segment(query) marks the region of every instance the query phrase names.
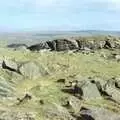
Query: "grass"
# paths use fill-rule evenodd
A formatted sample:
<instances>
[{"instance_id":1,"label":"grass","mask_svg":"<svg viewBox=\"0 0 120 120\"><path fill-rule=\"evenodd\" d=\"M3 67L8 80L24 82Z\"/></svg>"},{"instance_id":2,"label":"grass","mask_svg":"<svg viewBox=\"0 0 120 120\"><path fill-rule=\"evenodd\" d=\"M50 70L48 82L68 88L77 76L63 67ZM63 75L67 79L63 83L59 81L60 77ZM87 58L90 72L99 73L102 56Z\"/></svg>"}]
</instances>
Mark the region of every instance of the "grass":
<instances>
[{"instance_id":1,"label":"grass","mask_svg":"<svg viewBox=\"0 0 120 120\"><path fill-rule=\"evenodd\" d=\"M2 59L6 57L10 59L14 59L16 62L33 61L38 63L45 67L49 71L49 75L47 76L42 76L36 79L28 79L23 77L22 76L20 80L20 76L15 74L10 74L8 71L0 69L0 76L4 78L8 83L11 82L11 83L15 89L15 98L11 100L10 99L6 100L4 104L2 103L5 101L1 101L1 104L3 108L8 109L23 111L23 110L37 112L36 120L44 120L43 116L42 115L42 111L44 107L40 105L39 100L42 99L46 102L45 103L49 105L49 104L54 103L61 104L64 98L69 96L68 94L61 92L61 86L56 83L57 79L64 78L68 80L81 79L85 79L88 77L98 77L105 80L109 79L113 77L119 77L120 75L120 65L117 61L113 60L108 60L100 56L103 52L107 55L109 55L111 51L105 50L97 51L93 54L91 53L87 55L85 55L81 53L73 53L53 52L38 53L36 52L28 52L14 51L10 49L4 48L0 48L0 59ZM105 101L100 101L94 102L90 101L90 102L86 104L91 104L95 106L100 106L102 105L111 110L119 112L119 108L118 108L111 103L104 104L102 104L107 102ZM34 99L30 101L23 104L19 106L16 105L17 101L17 97L23 98L22 97L26 94L24 93L30 93Z\"/></svg>"}]
</instances>

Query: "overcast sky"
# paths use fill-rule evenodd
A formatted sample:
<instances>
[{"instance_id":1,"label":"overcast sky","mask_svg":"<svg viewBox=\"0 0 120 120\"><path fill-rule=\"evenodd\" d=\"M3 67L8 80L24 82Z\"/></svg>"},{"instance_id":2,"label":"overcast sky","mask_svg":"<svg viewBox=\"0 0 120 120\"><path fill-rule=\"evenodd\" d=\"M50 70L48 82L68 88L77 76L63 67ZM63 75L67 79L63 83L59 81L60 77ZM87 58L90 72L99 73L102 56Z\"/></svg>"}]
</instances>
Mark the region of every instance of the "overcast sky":
<instances>
[{"instance_id":1,"label":"overcast sky","mask_svg":"<svg viewBox=\"0 0 120 120\"><path fill-rule=\"evenodd\" d=\"M34 30L83 30L120 30L120 0L0 0L0 30Z\"/></svg>"}]
</instances>

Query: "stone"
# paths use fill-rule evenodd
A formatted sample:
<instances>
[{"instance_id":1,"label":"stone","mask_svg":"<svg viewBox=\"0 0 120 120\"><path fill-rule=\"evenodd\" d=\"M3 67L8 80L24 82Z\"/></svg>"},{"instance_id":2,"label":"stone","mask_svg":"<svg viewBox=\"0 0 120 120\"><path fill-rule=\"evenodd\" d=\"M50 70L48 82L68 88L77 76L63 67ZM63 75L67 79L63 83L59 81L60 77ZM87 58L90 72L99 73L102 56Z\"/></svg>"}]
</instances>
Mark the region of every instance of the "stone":
<instances>
[{"instance_id":1,"label":"stone","mask_svg":"<svg viewBox=\"0 0 120 120\"><path fill-rule=\"evenodd\" d=\"M120 89L120 78L115 78L115 87Z\"/></svg>"},{"instance_id":2,"label":"stone","mask_svg":"<svg viewBox=\"0 0 120 120\"><path fill-rule=\"evenodd\" d=\"M92 106L90 107L87 108L89 109L83 110L80 111L80 115L79 119L82 120L119 120L120 119L120 115L117 113L115 113L109 110L103 108L93 107ZM85 119L88 118L90 119Z\"/></svg>"},{"instance_id":3,"label":"stone","mask_svg":"<svg viewBox=\"0 0 120 120\"><path fill-rule=\"evenodd\" d=\"M119 104L120 104L120 90L116 89L116 87L112 86L106 86L105 90L111 97L114 101L115 102Z\"/></svg>"},{"instance_id":4,"label":"stone","mask_svg":"<svg viewBox=\"0 0 120 120\"><path fill-rule=\"evenodd\" d=\"M48 119L53 120L75 120L73 118L67 110L67 109L55 103L54 103L50 105L52 106L50 107L49 105L44 111L45 115Z\"/></svg>"},{"instance_id":5,"label":"stone","mask_svg":"<svg viewBox=\"0 0 120 120\"><path fill-rule=\"evenodd\" d=\"M58 39L51 41L47 41L48 46L52 49L51 50L59 51L63 51L70 50L78 49L78 45L76 41L77 40L71 39Z\"/></svg>"},{"instance_id":6,"label":"stone","mask_svg":"<svg viewBox=\"0 0 120 120\"><path fill-rule=\"evenodd\" d=\"M33 45L32 45L26 48L29 49L31 51L39 51L43 49L49 49L49 47L46 42L41 42L41 43Z\"/></svg>"},{"instance_id":7,"label":"stone","mask_svg":"<svg viewBox=\"0 0 120 120\"><path fill-rule=\"evenodd\" d=\"M26 77L30 78L30 79L39 77L40 76L48 75L48 71L41 65L34 62L27 62L23 64L22 64L19 69L20 73Z\"/></svg>"},{"instance_id":8,"label":"stone","mask_svg":"<svg viewBox=\"0 0 120 120\"><path fill-rule=\"evenodd\" d=\"M120 60L120 55L115 55L115 59L117 60L118 63Z\"/></svg>"},{"instance_id":9,"label":"stone","mask_svg":"<svg viewBox=\"0 0 120 120\"><path fill-rule=\"evenodd\" d=\"M78 113L79 112L81 107L81 103L80 100L73 96L72 96L68 98L68 102L69 106L68 107L72 108L75 113Z\"/></svg>"},{"instance_id":10,"label":"stone","mask_svg":"<svg viewBox=\"0 0 120 120\"><path fill-rule=\"evenodd\" d=\"M85 83L82 87L83 93L83 97L85 100L92 99L101 99L101 96L99 91L96 85L97 84L92 83L88 81L88 82Z\"/></svg>"},{"instance_id":11,"label":"stone","mask_svg":"<svg viewBox=\"0 0 120 120\"><path fill-rule=\"evenodd\" d=\"M16 62L12 60L5 59L4 61L3 59L2 66L3 69L9 69L7 70L18 72L18 66Z\"/></svg>"}]
</instances>

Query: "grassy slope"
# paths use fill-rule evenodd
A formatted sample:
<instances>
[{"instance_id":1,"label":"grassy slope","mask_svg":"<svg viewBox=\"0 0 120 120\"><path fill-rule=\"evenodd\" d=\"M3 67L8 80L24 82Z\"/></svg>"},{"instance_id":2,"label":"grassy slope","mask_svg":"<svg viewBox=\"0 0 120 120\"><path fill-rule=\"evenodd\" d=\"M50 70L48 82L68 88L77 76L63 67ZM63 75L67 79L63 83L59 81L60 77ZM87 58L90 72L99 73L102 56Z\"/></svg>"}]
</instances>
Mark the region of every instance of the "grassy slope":
<instances>
[{"instance_id":1,"label":"grassy slope","mask_svg":"<svg viewBox=\"0 0 120 120\"><path fill-rule=\"evenodd\" d=\"M99 77L102 79L109 79L112 77L119 77L120 75L120 64L118 63L114 60L107 60L104 58L100 57L101 53L109 54L108 50L104 50L98 51L94 54L85 55L81 53L74 53L70 54L66 53L47 52L43 53L33 53L29 52L13 51L9 49L1 48L0 49L0 57L2 60L3 56L12 59L14 59L19 62L24 61L36 61L43 65L44 67L48 68L50 75L48 76L40 77L36 79L32 80L28 79L22 79L21 81L17 80L20 77L16 75L7 74L9 73L4 70L0 70L0 75L8 80L10 80L13 82L15 89L15 98L11 100L1 100L1 106L2 109L24 111L33 111L39 113L37 116L37 119L44 120L42 113L43 107L39 104L39 100L42 99L44 100L46 104L47 105L43 106L46 107L52 103L56 103L61 104L63 99L67 96L69 96L70 95L61 92L60 90L61 86L54 82L60 78L66 78L69 82L69 80L80 79L84 79L90 76L93 77ZM105 101L101 101L97 100L99 101L89 101L85 103L86 105L93 104L99 106L103 106L109 109L111 109L115 111L119 109L119 108L112 104ZM32 94L33 98L32 100L21 105L20 106L16 105L17 101L16 98L19 97L23 97L26 92ZM73 76L75 77L70 77Z\"/></svg>"}]
</instances>

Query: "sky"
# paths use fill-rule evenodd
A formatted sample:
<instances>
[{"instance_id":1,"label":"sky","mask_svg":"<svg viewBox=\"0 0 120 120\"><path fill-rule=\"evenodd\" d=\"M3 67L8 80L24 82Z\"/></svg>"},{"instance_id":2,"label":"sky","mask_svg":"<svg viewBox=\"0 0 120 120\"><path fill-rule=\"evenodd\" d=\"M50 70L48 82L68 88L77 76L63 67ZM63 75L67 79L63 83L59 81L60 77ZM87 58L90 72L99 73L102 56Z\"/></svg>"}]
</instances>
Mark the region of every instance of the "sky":
<instances>
[{"instance_id":1,"label":"sky","mask_svg":"<svg viewBox=\"0 0 120 120\"><path fill-rule=\"evenodd\" d=\"M120 29L120 0L0 0L0 30L3 31L31 31L48 30L46 31L53 30L82 30L115 30L119 31Z\"/></svg>"}]
</instances>

